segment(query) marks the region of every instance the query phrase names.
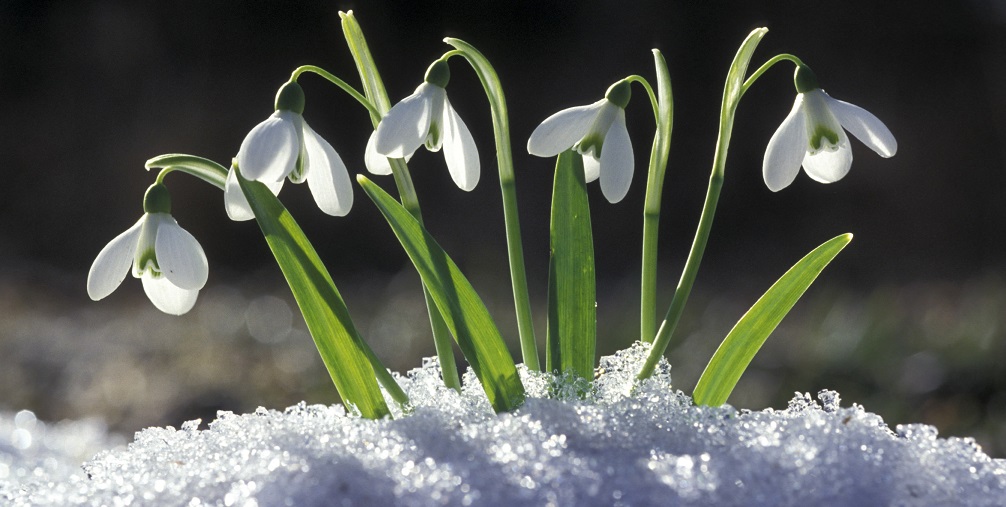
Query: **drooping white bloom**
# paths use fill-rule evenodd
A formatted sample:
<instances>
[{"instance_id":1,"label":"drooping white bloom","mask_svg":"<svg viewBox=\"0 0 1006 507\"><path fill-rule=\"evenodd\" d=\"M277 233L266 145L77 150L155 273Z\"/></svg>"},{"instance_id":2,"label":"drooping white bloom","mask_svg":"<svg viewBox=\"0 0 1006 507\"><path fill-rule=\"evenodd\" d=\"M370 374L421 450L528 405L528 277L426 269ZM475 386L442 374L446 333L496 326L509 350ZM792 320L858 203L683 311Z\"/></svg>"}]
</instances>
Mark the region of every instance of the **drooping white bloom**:
<instances>
[{"instance_id":1,"label":"drooping white bloom","mask_svg":"<svg viewBox=\"0 0 1006 507\"><path fill-rule=\"evenodd\" d=\"M278 192L282 181L288 177L292 183L307 182L315 201L323 212L335 216L342 216L348 213L353 204L353 191L347 168L334 148L308 125L302 115L304 99L303 92L295 82L289 82L282 87L277 95L276 110L270 117L252 129L243 140L237 156L238 167L245 178L265 183ZM229 213L239 198L233 197L225 202Z\"/></svg>"},{"instance_id":2,"label":"drooping white bloom","mask_svg":"<svg viewBox=\"0 0 1006 507\"><path fill-rule=\"evenodd\" d=\"M629 82L621 81L609 88L605 98L590 105L574 107L560 111L545 119L532 133L528 141L527 148L530 154L543 157L551 157L572 148L582 155L586 182L590 182L599 178L602 192L609 202L616 203L622 200L628 191L633 175L634 161L632 148L625 121L625 108L629 99Z\"/></svg>"},{"instance_id":3,"label":"drooping white bloom","mask_svg":"<svg viewBox=\"0 0 1006 507\"><path fill-rule=\"evenodd\" d=\"M437 61L428 69L425 81L410 95L392 107L379 124L368 143L365 159L368 170L374 174L389 174L391 170L386 158L410 158L421 145L434 152L443 149L448 169L454 182L463 190L468 191L474 189L480 179L480 161L476 145L470 131L449 102L445 88L449 79L449 70L445 61Z\"/></svg>"},{"instance_id":4,"label":"drooping white bloom","mask_svg":"<svg viewBox=\"0 0 1006 507\"><path fill-rule=\"evenodd\" d=\"M180 227L170 213L158 212L147 212L134 225L107 244L98 255L90 269L87 282L88 293L92 300L100 300L112 293L121 283L132 265L133 276L141 279L144 290L150 300L160 310L171 315L181 315L189 311L195 303L200 289L205 285L208 275L208 263L202 248L192 235Z\"/></svg>"},{"instance_id":5,"label":"drooping white bloom","mask_svg":"<svg viewBox=\"0 0 1006 507\"><path fill-rule=\"evenodd\" d=\"M792 109L769 141L763 161L763 175L766 184L771 191L778 191L790 185L799 172L801 165L812 179L824 183L835 182L844 177L850 169L853 157L846 130L884 158L892 157L897 152L897 143L892 133L876 116L857 106L834 99L817 86L813 75L800 74L809 70L798 68L796 77L798 93Z\"/></svg>"}]
</instances>

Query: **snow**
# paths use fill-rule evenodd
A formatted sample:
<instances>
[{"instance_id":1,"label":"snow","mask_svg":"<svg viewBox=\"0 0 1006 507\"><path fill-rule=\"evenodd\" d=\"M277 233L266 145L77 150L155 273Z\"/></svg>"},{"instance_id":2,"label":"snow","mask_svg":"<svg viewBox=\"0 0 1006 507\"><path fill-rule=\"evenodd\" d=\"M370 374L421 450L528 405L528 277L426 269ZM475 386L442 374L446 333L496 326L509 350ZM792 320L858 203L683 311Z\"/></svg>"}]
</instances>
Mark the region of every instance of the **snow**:
<instances>
[{"instance_id":1,"label":"snow","mask_svg":"<svg viewBox=\"0 0 1006 507\"><path fill-rule=\"evenodd\" d=\"M408 414L380 421L365 421L340 407L300 404L281 411L261 409L243 416L221 411L206 429L198 419L180 426L140 430L129 447L102 451L78 468L81 453L114 446L95 421L46 426L27 412L0 415L0 503L15 505L173 506L506 505L604 506L619 505L795 505L1006 506L1006 460L990 459L972 439L939 438L931 425L899 425L893 432L880 417L856 405L842 407L837 393L823 390L816 398L798 393L784 410L738 411L730 407L695 407L687 396L671 387L670 366L663 362L652 379L635 383L632 378L647 350L639 344L602 360L594 384L520 370L530 397L517 412L494 415L471 371L460 394L442 387L435 359L399 379L415 404Z\"/></svg>"}]
</instances>

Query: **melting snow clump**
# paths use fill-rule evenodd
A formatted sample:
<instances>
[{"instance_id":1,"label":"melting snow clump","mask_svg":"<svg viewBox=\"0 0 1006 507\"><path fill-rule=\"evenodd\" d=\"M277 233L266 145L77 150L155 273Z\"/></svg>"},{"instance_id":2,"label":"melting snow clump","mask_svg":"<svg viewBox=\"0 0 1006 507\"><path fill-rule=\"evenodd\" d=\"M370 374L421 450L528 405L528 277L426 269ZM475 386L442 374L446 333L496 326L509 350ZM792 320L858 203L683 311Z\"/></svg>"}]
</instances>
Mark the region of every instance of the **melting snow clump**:
<instances>
[{"instance_id":1,"label":"melting snow clump","mask_svg":"<svg viewBox=\"0 0 1006 507\"><path fill-rule=\"evenodd\" d=\"M443 387L435 359L398 379L415 404L407 414L396 413L396 420L367 421L346 412L341 406L299 405L280 411L261 409L243 416L223 411L205 428L199 420L183 423L180 428L151 428L138 432L129 447L102 451L78 468L70 465L80 452L113 445L88 425L75 440L69 428L44 427L31 416L0 414L0 503L5 505L196 506L507 505L576 506L711 505L725 506L1006 505L1006 460L989 458L971 438L939 438L931 425L899 425L893 432L880 417L856 405L842 407L837 393L823 390L816 398L798 393L785 410L739 411L731 407L695 407L689 397L671 387L670 366L662 362L653 378L638 383L633 376L646 355L647 345L639 344L601 361L594 383L519 369L529 395L525 405L512 413L494 415L471 371L461 394ZM57 443L77 449L60 451Z\"/></svg>"}]
</instances>

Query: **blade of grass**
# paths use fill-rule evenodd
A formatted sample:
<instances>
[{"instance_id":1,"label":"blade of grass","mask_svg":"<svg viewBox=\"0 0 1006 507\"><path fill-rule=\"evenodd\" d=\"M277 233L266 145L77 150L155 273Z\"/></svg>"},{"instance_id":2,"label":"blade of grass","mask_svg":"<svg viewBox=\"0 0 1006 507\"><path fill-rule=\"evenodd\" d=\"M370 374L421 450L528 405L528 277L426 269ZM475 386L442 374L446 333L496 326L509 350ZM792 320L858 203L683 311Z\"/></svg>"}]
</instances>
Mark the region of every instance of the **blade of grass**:
<instances>
[{"instance_id":1,"label":"blade of grass","mask_svg":"<svg viewBox=\"0 0 1006 507\"><path fill-rule=\"evenodd\" d=\"M419 273L465 357L480 380L490 402L496 412L510 411L520 406L525 398L524 388L517 373L515 363L487 309L468 280L432 237L404 207L378 186L362 175L357 176L358 181L386 219Z\"/></svg>"},{"instance_id":2,"label":"blade of grass","mask_svg":"<svg viewBox=\"0 0 1006 507\"><path fill-rule=\"evenodd\" d=\"M595 268L591 224L582 157L570 150L559 155L556 166L552 203L550 235L551 249L549 268L548 311L546 369L551 372L571 371L588 380L593 378L596 341L596 307Z\"/></svg>"},{"instance_id":3,"label":"blade of grass","mask_svg":"<svg viewBox=\"0 0 1006 507\"><path fill-rule=\"evenodd\" d=\"M754 305L738 322L723 341L709 362L698 382L693 394L694 402L698 405L718 406L726 402L737 382L767 338L822 271L852 239L852 234L843 234L826 242L809 253L783 275Z\"/></svg>"},{"instance_id":4,"label":"blade of grass","mask_svg":"<svg viewBox=\"0 0 1006 507\"><path fill-rule=\"evenodd\" d=\"M373 367L367 354L368 348L355 328L347 308L331 277L314 249L288 211L264 184L239 178L240 186L252 209L268 244L289 284L320 354L344 403L351 409L359 410L363 417L374 419L386 416L389 412L375 377L376 370L387 373L386 369ZM399 389L400 396L406 395Z\"/></svg>"}]
</instances>

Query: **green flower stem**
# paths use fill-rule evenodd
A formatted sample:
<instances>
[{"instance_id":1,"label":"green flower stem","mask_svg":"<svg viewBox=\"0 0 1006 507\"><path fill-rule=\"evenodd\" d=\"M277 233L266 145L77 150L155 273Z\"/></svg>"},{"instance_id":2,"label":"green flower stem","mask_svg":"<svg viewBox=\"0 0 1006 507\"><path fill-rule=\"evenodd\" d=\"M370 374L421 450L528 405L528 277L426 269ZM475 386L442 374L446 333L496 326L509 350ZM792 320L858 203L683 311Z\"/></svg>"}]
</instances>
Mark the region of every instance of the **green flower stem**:
<instances>
[{"instance_id":1,"label":"green flower stem","mask_svg":"<svg viewBox=\"0 0 1006 507\"><path fill-rule=\"evenodd\" d=\"M630 76L629 80L642 84L647 91L655 114L656 130L650 156L643 216L643 234L641 279L640 340L644 342L652 342L656 333L656 300L657 258L659 221L663 183L667 165L670 146L673 118L673 98L670 78L666 63L659 50L653 49L657 77L658 91L657 97L646 80L637 76Z\"/></svg>"},{"instance_id":2,"label":"green flower stem","mask_svg":"<svg viewBox=\"0 0 1006 507\"><path fill-rule=\"evenodd\" d=\"M522 355L524 364L529 370L537 371L541 369L535 340L530 301L529 297L517 206L515 178L509 130L509 123L506 103L501 84L497 74L489 62L479 51L469 44L461 40L453 38L445 38L444 42L455 47L457 51L448 52L444 58L459 54L466 59L478 76L485 90L491 108L503 204L508 253Z\"/></svg>"},{"instance_id":3,"label":"green flower stem","mask_svg":"<svg viewBox=\"0 0 1006 507\"><path fill-rule=\"evenodd\" d=\"M344 34L360 75L373 127L376 128L383 117L391 108L391 103L361 29L352 12L340 12ZM455 360L450 331L428 288L424 285L423 290L435 346L445 386L460 391L461 383ZM418 222L423 223L418 197L407 166L404 159L389 159L401 203Z\"/></svg>"},{"instance_id":4,"label":"green flower stem","mask_svg":"<svg viewBox=\"0 0 1006 507\"><path fill-rule=\"evenodd\" d=\"M162 183L167 174L174 171L182 171L213 185L222 190L224 189L228 170L214 161L201 157L184 154L166 154L149 159L145 164L145 169L149 170L157 168L162 169L156 179L156 183Z\"/></svg>"},{"instance_id":5,"label":"green flower stem","mask_svg":"<svg viewBox=\"0 0 1006 507\"><path fill-rule=\"evenodd\" d=\"M751 57L758 44L767 31L764 27L753 31L743 42L734 59L727 76L721 107L718 135L708 189L694 240L680 279L665 317L657 332L647 359L636 378L645 379L652 375L656 365L666 349L680 318L691 291L707 244L723 182L728 150L737 106L745 88L744 80Z\"/></svg>"},{"instance_id":6,"label":"green flower stem","mask_svg":"<svg viewBox=\"0 0 1006 507\"><path fill-rule=\"evenodd\" d=\"M291 75L290 80L295 82L302 73L307 72L311 72L324 78L340 88L356 100L370 112L372 117L376 114L380 116L380 111L363 95L343 80L319 67L311 65L305 65L295 69Z\"/></svg>"},{"instance_id":7,"label":"green flower stem","mask_svg":"<svg viewBox=\"0 0 1006 507\"><path fill-rule=\"evenodd\" d=\"M753 73L751 75L743 84L740 91L742 96L757 80L764 73L777 63L784 61L789 61L795 64L799 67L805 66L805 64L796 56L789 54L779 54L767 61Z\"/></svg>"},{"instance_id":8,"label":"green flower stem","mask_svg":"<svg viewBox=\"0 0 1006 507\"><path fill-rule=\"evenodd\" d=\"M644 87L645 91L647 92L654 115L655 122L659 122L660 118L659 105L658 97L654 92L649 82L641 76L637 75L632 75L625 78L625 81L637 83ZM658 50L654 49L655 54L659 54ZM666 64L663 65L666 69Z\"/></svg>"}]
</instances>

